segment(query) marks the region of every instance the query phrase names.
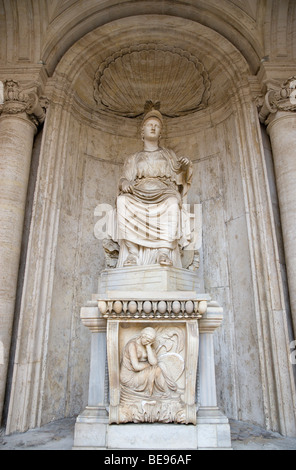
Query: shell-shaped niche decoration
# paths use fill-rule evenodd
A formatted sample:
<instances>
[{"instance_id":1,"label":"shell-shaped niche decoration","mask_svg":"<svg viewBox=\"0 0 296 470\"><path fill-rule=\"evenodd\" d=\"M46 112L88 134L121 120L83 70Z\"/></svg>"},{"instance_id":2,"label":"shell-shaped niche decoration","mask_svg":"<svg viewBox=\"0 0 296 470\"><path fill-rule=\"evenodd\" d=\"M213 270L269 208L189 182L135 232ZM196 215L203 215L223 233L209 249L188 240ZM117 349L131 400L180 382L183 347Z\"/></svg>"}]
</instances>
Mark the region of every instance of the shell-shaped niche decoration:
<instances>
[{"instance_id":1,"label":"shell-shaped niche decoration","mask_svg":"<svg viewBox=\"0 0 296 470\"><path fill-rule=\"evenodd\" d=\"M107 58L99 67L95 75L94 84L94 98L99 108L123 117L136 117L142 115L146 101L160 102L162 114L169 117L175 117L185 115L207 107L210 91L210 82L206 71L202 63L193 55L179 48L154 43L152 44L140 44L122 49Z\"/></svg>"}]
</instances>

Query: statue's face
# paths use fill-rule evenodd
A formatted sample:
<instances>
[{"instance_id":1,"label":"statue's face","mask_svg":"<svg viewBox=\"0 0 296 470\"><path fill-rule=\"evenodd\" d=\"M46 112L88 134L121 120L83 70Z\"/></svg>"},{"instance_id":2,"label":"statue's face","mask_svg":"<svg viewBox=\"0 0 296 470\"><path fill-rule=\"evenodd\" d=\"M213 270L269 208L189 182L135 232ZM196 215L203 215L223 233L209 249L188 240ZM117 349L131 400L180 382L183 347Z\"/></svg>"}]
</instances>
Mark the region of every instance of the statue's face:
<instances>
[{"instance_id":1,"label":"statue's face","mask_svg":"<svg viewBox=\"0 0 296 470\"><path fill-rule=\"evenodd\" d=\"M150 118L144 123L143 127L143 131L142 129L144 139L158 141L160 136L161 130L161 125L160 121L156 118Z\"/></svg>"},{"instance_id":2,"label":"statue's face","mask_svg":"<svg viewBox=\"0 0 296 470\"><path fill-rule=\"evenodd\" d=\"M155 336L148 333L144 333L146 332L142 333L141 340L142 344L145 345L153 343L155 339Z\"/></svg>"}]
</instances>

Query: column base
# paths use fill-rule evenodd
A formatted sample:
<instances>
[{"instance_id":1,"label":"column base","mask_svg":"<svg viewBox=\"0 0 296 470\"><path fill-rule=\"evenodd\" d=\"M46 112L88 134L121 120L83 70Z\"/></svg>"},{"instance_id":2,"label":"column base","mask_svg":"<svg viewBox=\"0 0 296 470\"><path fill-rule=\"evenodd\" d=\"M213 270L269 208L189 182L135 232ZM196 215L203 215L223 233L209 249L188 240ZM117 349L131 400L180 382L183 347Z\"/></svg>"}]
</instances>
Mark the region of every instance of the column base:
<instances>
[{"instance_id":1,"label":"column base","mask_svg":"<svg viewBox=\"0 0 296 470\"><path fill-rule=\"evenodd\" d=\"M106 443L108 423L109 419L108 412L105 407L86 407L83 413L78 416L75 425L73 450L79 450L106 449Z\"/></svg>"},{"instance_id":2,"label":"column base","mask_svg":"<svg viewBox=\"0 0 296 470\"><path fill-rule=\"evenodd\" d=\"M198 450L232 450L231 443L231 435L229 422L227 417L220 411L218 407L201 407L198 412L197 417L197 432Z\"/></svg>"}]
</instances>

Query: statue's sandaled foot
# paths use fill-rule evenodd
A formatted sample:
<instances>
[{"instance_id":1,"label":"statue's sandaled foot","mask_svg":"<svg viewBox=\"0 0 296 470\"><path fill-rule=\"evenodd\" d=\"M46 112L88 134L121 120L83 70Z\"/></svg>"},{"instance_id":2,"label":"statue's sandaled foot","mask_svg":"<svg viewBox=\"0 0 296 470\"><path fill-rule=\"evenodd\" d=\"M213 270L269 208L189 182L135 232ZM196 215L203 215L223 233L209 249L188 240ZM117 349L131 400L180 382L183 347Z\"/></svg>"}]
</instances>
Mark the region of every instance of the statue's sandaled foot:
<instances>
[{"instance_id":1,"label":"statue's sandaled foot","mask_svg":"<svg viewBox=\"0 0 296 470\"><path fill-rule=\"evenodd\" d=\"M123 266L132 266L137 265L137 256L132 254L131 254L129 255L128 255L125 261L124 260Z\"/></svg>"},{"instance_id":2,"label":"statue's sandaled foot","mask_svg":"<svg viewBox=\"0 0 296 470\"><path fill-rule=\"evenodd\" d=\"M161 265L168 266L172 266L173 264L173 263L170 258L169 258L167 254L163 253L160 253L159 258L159 264Z\"/></svg>"}]
</instances>

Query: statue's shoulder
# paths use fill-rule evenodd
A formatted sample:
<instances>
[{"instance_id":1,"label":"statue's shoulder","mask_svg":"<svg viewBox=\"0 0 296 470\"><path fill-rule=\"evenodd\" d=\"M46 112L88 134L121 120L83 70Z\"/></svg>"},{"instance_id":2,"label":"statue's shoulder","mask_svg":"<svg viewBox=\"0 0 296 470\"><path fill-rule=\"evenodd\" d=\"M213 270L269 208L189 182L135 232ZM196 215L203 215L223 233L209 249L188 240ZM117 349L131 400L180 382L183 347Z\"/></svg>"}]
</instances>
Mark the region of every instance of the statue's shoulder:
<instances>
[{"instance_id":1,"label":"statue's shoulder","mask_svg":"<svg viewBox=\"0 0 296 470\"><path fill-rule=\"evenodd\" d=\"M164 147L160 147L160 150L166 155L170 158L174 160L178 158L177 157L175 153L172 149Z\"/></svg>"},{"instance_id":2,"label":"statue's shoulder","mask_svg":"<svg viewBox=\"0 0 296 470\"><path fill-rule=\"evenodd\" d=\"M169 153L175 155L175 151L174 153L173 149L165 147L159 147L160 149L161 150Z\"/></svg>"},{"instance_id":3,"label":"statue's shoulder","mask_svg":"<svg viewBox=\"0 0 296 470\"><path fill-rule=\"evenodd\" d=\"M124 167L127 168L131 168L129 167L133 166L137 159L137 156L139 152L135 152L135 153L127 155L124 160Z\"/></svg>"},{"instance_id":4,"label":"statue's shoulder","mask_svg":"<svg viewBox=\"0 0 296 470\"><path fill-rule=\"evenodd\" d=\"M140 155L144 152L142 151L139 151L135 152L131 154L128 155L125 159L125 161L133 161L137 159L139 155Z\"/></svg>"}]
</instances>

